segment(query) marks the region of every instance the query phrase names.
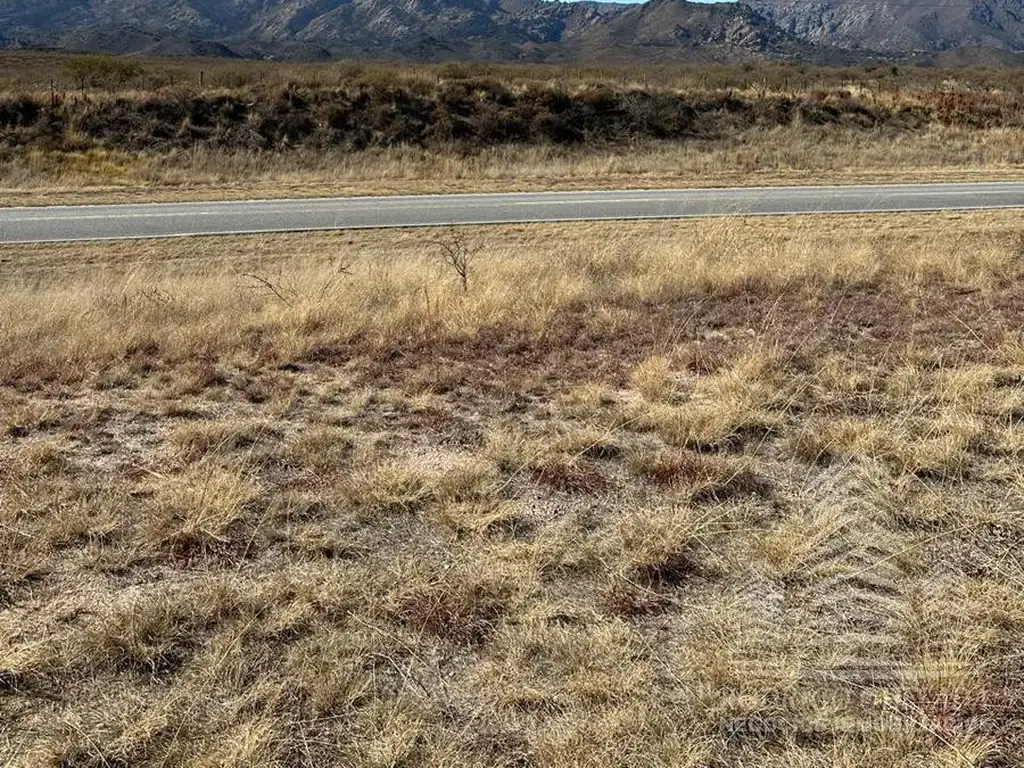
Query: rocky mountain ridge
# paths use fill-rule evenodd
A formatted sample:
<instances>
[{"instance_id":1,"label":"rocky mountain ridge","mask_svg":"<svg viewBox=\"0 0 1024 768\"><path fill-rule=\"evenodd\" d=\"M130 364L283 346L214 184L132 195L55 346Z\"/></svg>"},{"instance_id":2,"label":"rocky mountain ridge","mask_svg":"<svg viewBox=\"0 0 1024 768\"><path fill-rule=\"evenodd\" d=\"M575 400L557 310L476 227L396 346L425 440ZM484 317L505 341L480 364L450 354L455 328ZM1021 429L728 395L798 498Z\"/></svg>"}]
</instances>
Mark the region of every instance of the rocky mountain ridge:
<instances>
[{"instance_id":1,"label":"rocky mountain ridge","mask_svg":"<svg viewBox=\"0 0 1024 768\"><path fill-rule=\"evenodd\" d=\"M745 0L759 13L785 31L804 41L849 49L864 49L884 53L907 53L944 51L962 48L989 48L1010 51L1024 51L1024 0L836 0Z\"/></svg>"},{"instance_id":2,"label":"rocky mountain ridge","mask_svg":"<svg viewBox=\"0 0 1024 768\"><path fill-rule=\"evenodd\" d=\"M1024 51L1024 0L928 0L922 4L899 0L746 0L742 3L703 4L676 0L651 0L642 4L532 0L5 0L0 6L0 45L11 47L46 47L126 53L298 58L384 58L418 60L575 61L635 60L639 61L744 60L767 56L837 62L844 50L881 53L950 51L964 46L983 46L1008 51Z\"/></svg>"}]
</instances>

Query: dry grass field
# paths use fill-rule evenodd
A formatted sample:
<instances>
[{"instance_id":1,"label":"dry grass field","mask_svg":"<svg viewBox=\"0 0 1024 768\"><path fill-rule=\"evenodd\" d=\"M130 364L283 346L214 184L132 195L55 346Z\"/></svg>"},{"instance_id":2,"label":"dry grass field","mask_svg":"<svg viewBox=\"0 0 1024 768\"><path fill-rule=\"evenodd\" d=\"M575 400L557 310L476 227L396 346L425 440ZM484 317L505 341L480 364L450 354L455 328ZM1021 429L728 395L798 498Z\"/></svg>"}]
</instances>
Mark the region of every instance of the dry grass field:
<instances>
[{"instance_id":1,"label":"dry grass field","mask_svg":"<svg viewBox=\"0 0 1024 768\"><path fill-rule=\"evenodd\" d=\"M283 154L195 149L182 153L138 153L104 149L71 152L23 151L0 163L0 205L34 205L366 195L731 186L1017 180L1024 179L1024 128L968 129L942 126L896 136L883 131L861 133L798 126L755 130L729 141L654 142L632 147L562 148L551 146L500 146L467 153L401 147L360 151L297 151Z\"/></svg>"},{"instance_id":2,"label":"dry grass field","mask_svg":"<svg viewBox=\"0 0 1024 768\"><path fill-rule=\"evenodd\" d=\"M15 766L902 766L1015 766L1024 761L1024 464L1024 240L1019 212L594 224L10 248L0 251L0 764ZM466 285L440 257L447 251L467 258Z\"/></svg>"},{"instance_id":3,"label":"dry grass field","mask_svg":"<svg viewBox=\"0 0 1024 768\"><path fill-rule=\"evenodd\" d=\"M828 68L789 63L756 67L598 67L485 65L297 64L219 60L110 60L134 67L125 80L75 78L69 55L0 51L0 205L187 199L595 188L747 185L1024 178L1024 78L1016 69L954 70L883 66Z\"/></svg>"}]
</instances>

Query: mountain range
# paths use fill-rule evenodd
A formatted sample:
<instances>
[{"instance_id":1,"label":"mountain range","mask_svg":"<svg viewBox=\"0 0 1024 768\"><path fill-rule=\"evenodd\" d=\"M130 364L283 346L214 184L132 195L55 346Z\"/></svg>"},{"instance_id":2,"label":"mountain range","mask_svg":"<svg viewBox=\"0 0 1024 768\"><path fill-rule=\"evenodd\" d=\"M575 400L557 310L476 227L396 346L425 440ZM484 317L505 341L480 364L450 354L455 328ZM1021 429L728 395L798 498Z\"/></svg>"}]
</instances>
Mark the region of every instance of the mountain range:
<instances>
[{"instance_id":1,"label":"mountain range","mask_svg":"<svg viewBox=\"0 0 1024 768\"><path fill-rule=\"evenodd\" d=\"M420 60L559 61L740 61L771 57L842 64L866 56L920 55L964 49L1024 52L1024 0L745 0L739 3L705 4L674 0L653 0L640 4L530 0L2 0L0 7L0 45L10 47L45 47L125 53L295 58L362 58Z\"/></svg>"},{"instance_id":2,"label":"mountain range","mask_svg":"<svg viewBox=\"0 0 1024 768\"><path fill-rule=\"evenodd\" d=\"M749 0L751 6L765 18L803 41L848 49L865 49L887 53L933 52L972 47L982 47L1010 51L1024 51L1024 0Z\"/></svg>"}]
</instances>

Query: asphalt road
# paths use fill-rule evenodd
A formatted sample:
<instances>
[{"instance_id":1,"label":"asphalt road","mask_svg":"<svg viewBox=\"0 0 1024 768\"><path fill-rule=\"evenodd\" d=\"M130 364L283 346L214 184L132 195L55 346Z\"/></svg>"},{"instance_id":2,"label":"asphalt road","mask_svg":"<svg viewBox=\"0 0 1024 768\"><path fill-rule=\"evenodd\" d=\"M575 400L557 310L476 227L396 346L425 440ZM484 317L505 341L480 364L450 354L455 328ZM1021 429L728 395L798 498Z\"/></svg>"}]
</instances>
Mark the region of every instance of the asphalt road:
<instances>
[{"instance_id":1,"label":"asphalt road","mask_svg":"<svg viewBox=\"0 0 1024 768\"><path fill-rule=\"evenodd\" d=\"M338 198L81 206L50 206L31 208L0 208L0 243L19 243L167 237L347 229L622 219L623 220L748 215L893 212L1011 208L1024 208L1024 182L989 183L607 191Z\"/></svg>"}]
</instances>

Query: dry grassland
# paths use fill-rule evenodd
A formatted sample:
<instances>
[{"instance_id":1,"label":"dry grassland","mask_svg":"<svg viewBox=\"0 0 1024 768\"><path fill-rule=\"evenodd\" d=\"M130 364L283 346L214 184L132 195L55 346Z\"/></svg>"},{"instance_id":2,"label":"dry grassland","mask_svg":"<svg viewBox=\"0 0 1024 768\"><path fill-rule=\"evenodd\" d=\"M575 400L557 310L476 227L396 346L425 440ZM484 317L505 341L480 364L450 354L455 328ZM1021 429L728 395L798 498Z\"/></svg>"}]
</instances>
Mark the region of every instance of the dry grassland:
<instances>
[{"instance_id":1,"label":"dry grassland","mask_svg":"<svg viewBox=\"0 0 1024 768\"><path fill-rule=\"evenodd\" d=\"M0 205L13 205L154 200L604 188L1024 179L1024 77L1015 69L945 69L881 66L826 68L807 65L615 67L467 64L413 65L339 62L324 64L187 59L109 60L137 65L139 72L126 81L96 81L83 88L68 68L76 59L63 54L0 51Z\"/></svg>"},{"instance_id":2,"label":"dry grassland","mask_svg":"<svg viewBox=\"0 0 1024 768\"><path fill-rule=\"evenodd\" d=\"M1016 128L972 129L936 126L916 132L851 131L803 126L749 131L725 141L649 142L627 147L560 148L556 146L500 146L469 153L403 147L356 152L295 150L284 154L200 149L170 153L137 153L98 149L69 152L26 150L0 161L0 205L91 204L105 202L238 199L324 196L773 185L793 184L1024 180L1024 130Z\"/></svg>"},{"instance_id":3,"label":"dry grassland","mask_svg":"<svg viewBox=\"0 0 1024 768\"><path fill-rule=\"evenodd\" d=\"M1019 212L975 214L565 225L467 230L460 253L470 255L467 290L437 256L461 238L440 233L359 233L5 249L0 252L0 737L0 764L18 766L254 765L463 766L1014 766L1024 761L1024 549L1024 335L1024 247Z\"/></svg>"}]
</instances>

